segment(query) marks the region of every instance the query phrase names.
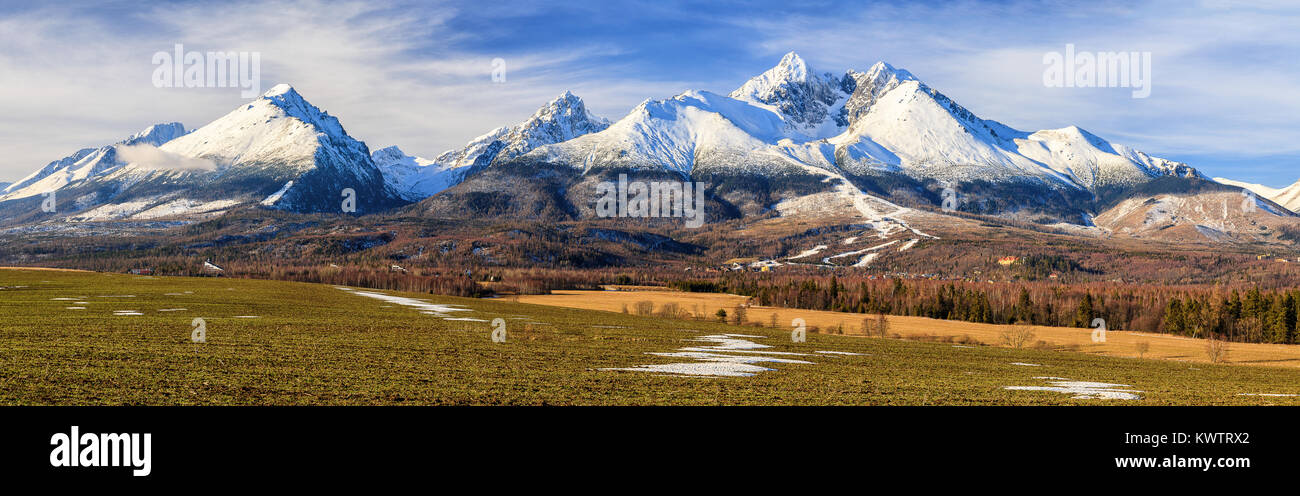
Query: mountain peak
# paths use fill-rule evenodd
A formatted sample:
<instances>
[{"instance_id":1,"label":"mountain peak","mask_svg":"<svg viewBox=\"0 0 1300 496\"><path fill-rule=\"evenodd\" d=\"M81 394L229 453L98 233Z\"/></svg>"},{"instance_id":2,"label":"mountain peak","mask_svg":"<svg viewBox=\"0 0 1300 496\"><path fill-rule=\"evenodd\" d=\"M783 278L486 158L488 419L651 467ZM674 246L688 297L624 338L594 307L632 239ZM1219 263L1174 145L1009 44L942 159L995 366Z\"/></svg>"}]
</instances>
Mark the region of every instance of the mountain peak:
<instances>
[{"instance_id":1,"label":"mountain peak","mask_svg":"<svg viewBox=\"0 0 1300 496\"><path fill-rule=\"evenodd\" d=\"M807 82L812 72L804 60L796 52L792 51L785 54L778 64L759 75L752 78L739 88L731 93L731 98L746 99L745 97L756 97L760 100L781 88L801 84Z\"/></svg>"},{"instance_id":2,"label":"mountain peak","mask_svg":"<svg viewBox=\"0 0 1300 496\"><path fill-rule=\"evenodd\" d=\"M882 61L878 61L877 63L873 64L867 72L868 75L874 78L880 75L890 75L901 81L914 80L918 80L915 76L907 70L897 68L886 62Z\"/></svg>"},{"instance_id":3,"label":"mountain peak","mask_svg":"<svg viewBox=\"0 0 1300 496\"><path fill-rule=\"evenodd\" d=\"M798 55L795 51L790 51L784 55L778 64L767 72L783 76L786 80L802 82L807 80L810 70L803 58Z\"/></svg>"},{"instance_id":4,"label":"mountain peak","mask_svg":"<svg viewBox=\"0 0 1300 496\"><path fill-rule=\"evenodd\" d=\"M796 52L791 51L785 54L777 65L759 75L752 78L727 96L729 97L772 109L784 116L789 131L798 135L825 137L836 134L848 123L834 114L832 107L850 94L849 89L844 87L844 80L829 73L821 74L815 73Z\"/></svg>"},{"instance_id":5,"label":"mountain peak","mask_svg":"<svg viewBox=\"0 0 1300 496\"><path fill-rule=\"evenodd\" d=\"M281 83L274 86L262 95L263 98L271 98L291 93L297 94L296 90L289 84L285 83Z\"/></svg>"},{"instance_id":6,"label":"mountain peak","mask_svg":"<svg viewBox=\"0 0 1300 496\"><path fill-rule=\"evenodd\" d=\"M118 143L126 146L141 144L149 144L155 146L159 146L175 138L182 136L187 133L183 124L176 122L162 123L152 125Z\"/></svg>"}]
</instances>

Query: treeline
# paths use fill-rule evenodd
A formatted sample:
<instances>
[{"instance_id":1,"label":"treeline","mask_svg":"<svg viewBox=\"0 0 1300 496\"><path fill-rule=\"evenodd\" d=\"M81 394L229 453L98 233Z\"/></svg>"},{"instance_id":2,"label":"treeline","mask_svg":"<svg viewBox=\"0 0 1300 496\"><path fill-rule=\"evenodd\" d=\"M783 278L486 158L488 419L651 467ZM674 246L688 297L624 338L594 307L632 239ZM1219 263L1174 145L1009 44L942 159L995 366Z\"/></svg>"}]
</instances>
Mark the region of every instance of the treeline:
<instances>
[{"instance_id":1,"label":"treeline","mask_svg":"<svg viewBox=\"0 0 1300 496\"><path fill-rule=\"evenodd\" d=\"M1108 329L1177 334L1197 338L1214 337L1243 342L1300 343L1300 290L1264 290L1197 286L1145 286L1117 283L1096 283L1065 285L1041 282L985 283L828 276L810 277L741 274L729 275L713 280L678 280L668 286L683 291L732 293L751 297L751 302L757 305L870 314L878 313L995 324L1024 324L1092 328L1095 319L1103 319Z\"/></svg>"},{"instance_id":2,"label":"treeline","mask_svg":"<svg viewBox=\"0 0 1300 496\"><path fill-rule=\"evenodd\" d=\"M1300 313L1300 290L1262 292L1256 288L1252 288L1243 294L1234 288L1228 295L1189 295L1185 297L1169 299L1163 314L1164 328L1166 332L1195 337L1225 336L1229 339L1250 342L1300 344L1297 328L1300 324L1297 318Z\"/></svg>"}]
</instances>

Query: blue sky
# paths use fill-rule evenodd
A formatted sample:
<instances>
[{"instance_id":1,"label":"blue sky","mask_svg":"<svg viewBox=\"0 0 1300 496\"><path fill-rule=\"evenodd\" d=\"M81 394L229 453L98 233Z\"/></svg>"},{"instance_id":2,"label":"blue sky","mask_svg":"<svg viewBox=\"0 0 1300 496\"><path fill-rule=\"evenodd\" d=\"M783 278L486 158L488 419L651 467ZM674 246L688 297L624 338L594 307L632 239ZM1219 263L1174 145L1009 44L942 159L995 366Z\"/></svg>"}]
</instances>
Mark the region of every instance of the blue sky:
<instances>
[{"instance_id":1,"label":"blue sky","mask_svg":"<svg viewBox=\"0 0 1300 496\"><path fill-rule=\"evenodd\" d=\"M691 88L726 93L775 64L786 51L797 51L819 72L863 71L879 59L905 69L981 116L1024 130L1079 126L1112 141L1196 166L1208 174L1283 187L1300 177L1300 10L1286 2L1041 2L716 2L400 2L296 1L44 4L0 7L0 179L9 182L79 148L112 143L155 122L180 121L193 129L240 105L237 88L154 88L152 55L182 42L190 50L260 51L263 91L280 82L292 83L309 101L339 117L348 132L375 149L396 144L409 153L431 158L497 126L514 124L566 89L582 96L594 113L615 120L645 98L666 98ZM1042 82L1044 52L1063 51L1068 42L1081 51L1152 52L1152 96L1133 100L1129 88L1047 88ZM507 82L491 83L491 60L506 60Z\"/></svg>"}]
</instances>

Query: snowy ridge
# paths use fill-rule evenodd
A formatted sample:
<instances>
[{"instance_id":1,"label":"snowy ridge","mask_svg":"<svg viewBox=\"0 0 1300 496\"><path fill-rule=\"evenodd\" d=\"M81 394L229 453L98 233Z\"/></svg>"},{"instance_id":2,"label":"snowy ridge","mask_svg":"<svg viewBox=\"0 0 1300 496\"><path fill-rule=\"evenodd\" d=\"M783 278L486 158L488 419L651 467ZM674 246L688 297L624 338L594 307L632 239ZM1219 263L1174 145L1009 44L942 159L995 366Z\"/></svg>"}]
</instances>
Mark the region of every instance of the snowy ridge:
<instances>
[{"instance_id":1,"label":"snowy ridge","mask_svg":"<svg viewBox=\"0 0 1300 496\"><path fill-rule=\"evenodd\" d=\"M124 219L151 219L178 215L203 216L245 204L305 212L340 212L340 193L350 188L357 193L357 212L369 212L398 205L403 201L386 185L365 144L348 136L337 119L307 102L293 87L281 83L260 97L189 133L178 123L154 125L113 146L86 150L51 164L30 177L36 180L12 186L0 200L9 200L60 189L58 217L71 221L94 221Z\"/></svg>"},{"instance_id":2,"label":"snowy ridge","mask_svg":"<svg viewBox=\"0 0 1300 496\"><path fill-rule=\"evenodd\" d=\"M880 61L865 72L848 71L841 77L815 71L794 52L786 54L777 65L748 81L726 96L695 89L664 100L647 100L605 130L534 150L526 156L586 170L603 167L666 170L686 176L701 170L764 174L785 173L805 167L851 175L899 173L921 181L934 180L951 183L982 181L1006 184L1032 184L1051 189L1095 192L1098 188L1134 185L1163 175L1202 177L1194 168L1106 141L1074 126L1031 133L1017 130L996 121L983 119L917 79L912 73Z\"/></svg>"},{"instance_id":3,"label":"snowy ridge","mask_svg":"<svg viewBox=\"0 0 1300 496\"><path fill-rule=\"evenodd\" d=\"M364 145L347 136L337 119L309 104L289 85L281 84L274 87L260 98L239 108L185 136L170 142L159 148L185 156L211 159L222 165L233 165L249 163L281 164L302 172L315 167L315 154L323 141L337 142L342 145L365 149Z\"/></svg>"},{"instance_id":4,"label":"snowy ridge","mask_svg":"<svg viewBox=\"0 0 1300 496\"><path fill-rule=\"evenodd\" d=\"M125 164L117 159L118 146L135 146L140 145L159 146L187 133L184 126L178 122L153 125L113 145L96 148L84 148L71 155L52 162L0 191L0 201L18 199L39 195L85 181L111 171Z\"/></svg>"},{"instance_id":5,"label":"snowy ridge","mask_svg":"<svg viewBox=\"0 0 1300 496\"><path fill-rule=\"evenodd\" d=\"M1222 184L1242 188L1253 192L1258 196L1272 201L1294 212L1300 213L1300 180L1284 188L1272 188L1267 186L1228 179L1215 177L1213 180Z\"/></svg>"},{"instance_id":6,"label":"snowy ridge","mask_svg":"<svg viewBox=\"0 0 1300 496\"><path fill-rule=\"evenodd\" d=\"M383 173L385 182L406 200L417 201L459 184L474 166L486 166L498 160L510 160L541 146L568 141L581 136L606 129L610 125L607 120L593 115L587 110L583 101L571 92L567 91L540 108L526 120L514 126L496 128L470 141L462 148L446 151L433 160L407 156L394 146L373 152L372 159Z\"/></svg>"},{"instance_id":7,"label":"snowy ridge","mask_svg":"<svg viewBox=\"0 0 1300 496\"><path fill-rule=\"evenodd\" d=\"M440 162L406 155L396 145L372 152L372 160L382 172L386 183L407 201L417 201L442 191L460 182L472 164L459 161Z\"/></svg>"}]
</instances>

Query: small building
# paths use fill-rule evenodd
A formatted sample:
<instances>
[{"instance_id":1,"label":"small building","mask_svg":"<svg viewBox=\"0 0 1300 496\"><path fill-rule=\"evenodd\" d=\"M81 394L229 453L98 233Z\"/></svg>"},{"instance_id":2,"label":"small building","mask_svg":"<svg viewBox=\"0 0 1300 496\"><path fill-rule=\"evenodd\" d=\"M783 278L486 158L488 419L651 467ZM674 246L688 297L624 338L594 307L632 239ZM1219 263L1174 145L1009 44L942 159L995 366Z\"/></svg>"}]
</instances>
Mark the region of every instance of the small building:
<instances>
[{"instance_id":1,"label":"small building","mask_svg":"<svg viewBox=\"0 0 1300 496\"><path fill-rule=\"evenodd\" d=\"M205 260L203 267L206 271L215 272L224 272L225 269L213 263L209 260Z\"/></svg>"}]
</instances>

